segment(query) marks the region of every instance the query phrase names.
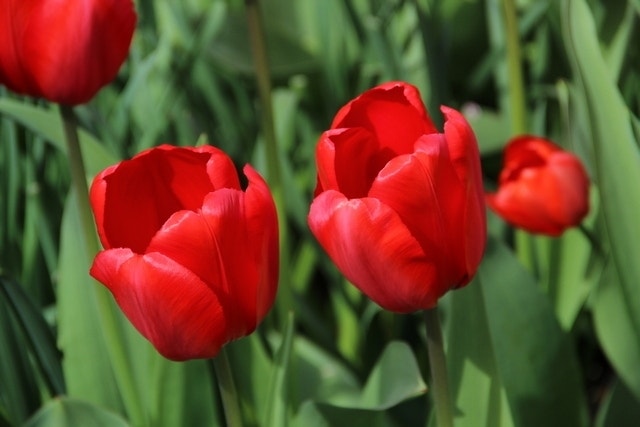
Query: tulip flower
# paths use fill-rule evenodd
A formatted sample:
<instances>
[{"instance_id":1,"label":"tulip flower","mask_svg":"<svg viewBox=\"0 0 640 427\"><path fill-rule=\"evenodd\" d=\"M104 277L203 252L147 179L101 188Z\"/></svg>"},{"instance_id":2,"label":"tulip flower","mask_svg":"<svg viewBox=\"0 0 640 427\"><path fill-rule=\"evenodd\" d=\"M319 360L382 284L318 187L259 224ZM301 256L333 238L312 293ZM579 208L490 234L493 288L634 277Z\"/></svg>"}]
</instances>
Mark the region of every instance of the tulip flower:
<instances>
[{"instance_id":1,"label":"tulip flower","mask_svg":"<svg viewBox=\"0 0 640 427\"><path fill-rule=\"evenodd\" d=\"M173 360L214 357L225 343L251 333L268 312L274 301L278 277L278 229L275 205L266 183L250 165L243 167L249 186L243 191L233 164L227 155L215 147L183 148L165 145L142 152L132 159L107 168L94 179L90 191L90 197L99 236L105 250L97 255L90 270L91 275L106 286L132 324L166 357Z\"/></svg>"},{"instance_id":2,"label":"tulip flower","mask_svg":"<svg viewBox=\"0 0 640 427\"><path fill-rule=\"evenodd\" d=\"M439 298L449 290L467 285L474 275L482 257L486 241L485 205L477 143L471 128L462 115L454 109L441 107L445 118L444 133L439 133L427 113L416 88L406 83L392 82L374 88L357 97L339 110L329 130L320 136L316 151L318 182L308 218L310 229L341 272L357 287L379 305L391 311L402 313L435 307Z\"/></svg>"},{"instance_id":3,"label":"tulip flower","mask_svg":"<svg viewBox=\"0 0 640 427\"><path fill-rule=\"evenodd\" d=\"M550 141L536 136L524 135L513 139L508 143L504 151L503 168L499 177L499 186L496 193L487 195L486 200L490 208L511 224L531 232L554 236L558 236L566 229L580 224L589 211L589 178L580 160L574 155L565 151Z\"/></svg>"},{"instance_id":4,"label":"tulip flower","mask_svg":"<svg viewBox=\"0 0 640 427\"><path fill-rule=\"evenodd\" d=\"M136 22L136 16L132 0L3 0L0 10L0 83L13 91L67 105L81 104L91 99L101 87L113 80L128 53Z\"/></svg>"}]
</instances>

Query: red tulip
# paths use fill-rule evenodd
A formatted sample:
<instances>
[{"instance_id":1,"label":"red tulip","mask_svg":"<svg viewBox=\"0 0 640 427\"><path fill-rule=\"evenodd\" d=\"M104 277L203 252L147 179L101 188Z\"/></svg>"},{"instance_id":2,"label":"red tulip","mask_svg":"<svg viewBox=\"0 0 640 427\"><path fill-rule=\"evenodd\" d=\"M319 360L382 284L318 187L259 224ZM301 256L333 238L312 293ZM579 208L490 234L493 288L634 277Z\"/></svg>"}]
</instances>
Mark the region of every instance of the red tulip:
<instances>
[{"instance_id":1,"label":"red tulip","mask_svg":"<svg viewBox=\"0 0 640 427\"><path fill-rule=\"evenodd\" d=\"M0 82L15 92L69 105L84 103L91 99L101 87L112 81L127 56L137 17L131 0L3 0L0 9Z\"/></svg>"},{"instance_id":2,"label":"red tulip","mask_svg":"<svg viewBox=\"0 0 640 427\"><path fill-rule=\"evenodd\" d=\"M548 140L534 136L526 135L512 139L507 145L504 152L503 168L499 177L499 187L497 193L487 195L487 204L498 214L511 224L533 233L538 233L554 236L560 235L565 229L578 225L589 211L589 178L580 160L574 155L563 150Z\"/></svg>"},{"instance_id":3,"label":"red tulip","mask_svg":"<svg viewBox=\"0 0 640 427\"><path fill-rule=\"evenodd\" d=\"M274 202L265 182L249 164L243 168L248 181L247 189L242 191L234 164L222 151L210 146L195 148L180 148L164 145L141 153L129 160L107 168L94 179L90 192L90 196L99 235L105 249L96 256L90 273L111 291L122 310L136 328L166 357L173 360L214 357L224 343L251 333L267 313L274 301L278 276L278 228Z\"/></svg>"},{"instance_id":4,"label":"red tulip","mask_svg":"<svg viewBox=\"0 0 640 427\"><path fill-rule=\"evenodd\" d=\"M446 119L443 133L438 133L426 111L416 88L406 83L392 82L373 88L351 101L338 112L330 129L321 134L316 151L318 183L308 219L310 229L342 273L357 287L383 308L397 312L410 312L434 307L440 297L450 289L465 286L474 275L483 254L486 241L485 209L478 149L475 137L469 125L460 113L448 107L441 107Z\"/></svg>"}]
</instances>

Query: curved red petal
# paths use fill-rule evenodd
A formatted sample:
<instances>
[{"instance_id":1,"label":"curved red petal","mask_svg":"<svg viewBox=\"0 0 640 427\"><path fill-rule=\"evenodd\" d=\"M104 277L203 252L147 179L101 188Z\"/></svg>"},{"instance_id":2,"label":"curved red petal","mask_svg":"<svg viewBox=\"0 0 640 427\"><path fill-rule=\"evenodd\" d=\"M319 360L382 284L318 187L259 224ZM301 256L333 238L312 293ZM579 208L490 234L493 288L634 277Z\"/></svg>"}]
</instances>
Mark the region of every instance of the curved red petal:
<instances>
[{"instance_id":1,"label":"curved red petal","mask_svg":"<svg viewBox=\"0 0 640 427\"><path fill-rule=\"evenodd\" d=\"M441 110L445 117L444 134L449 150L449 155L454 166L460 182L465 183L465 202L458 208L464 211L461 222L464 235L468 276L467 283L473 277L484 254L487 239L486 222L486 211L484 189L479 151L476 138L470 125L460 112L442 105Z\"/></svg>"},{"instance_id":2,"label":"curved red petal","mask_svg":"<svg viewBox=\"0 0 640 427\"><path fill-rule=\"evenodd\" d=\"M331 128L346 128L361 127L366 129L378 140L378 151L387 152L386 161L397 155L413 152L413 143L422 135L438 132L426 112L418 91L414 86L400 82L390 82L366 91L339 110L334 119Z\"/></svg>"},{"instance_id":3,"label":"curved red petal","mask_svg":"<svg viewBox=\"0 0 640 427\"><path fill-rule=\"evenodd\" d=\"M222 189L211 193L205 198L201 212L182 211L173 215L153 238L147 249L148 252L158 252L170 258L194 273L216 294L225 313L229 337L237 338L252 332L272 305L276 294L278 275L278 230L275 206L265 181L248 165L245 169L249 182L246 194L238 190Z\"/></svg>"},{"instance_id":4,"label":"curved red petal","mask_svg":"<svg viewBox=\"0 0 640 427\"><path fill-rule=\"evenodd\" d=\"M163 356L173 360L182 360L214 357L222 346L230 339L227 334L226 320L216 295L192 272L161 254L155 253L140 255L135 254L128 249L113 249L98 253L91 268L91 275L104 284L113 294L118 304L132 324L150 341Z\"/></svg>"},{"instance_id":5,"label":"curved red petal","mask_svg":"<svg viewBox=\"0 0 640 427\"><path fill-rule=\"evenodd\" d=\"M96 216L105 241L110 245L105 248L120 247L127 247L138 253L144 253L151 239L173 213L182 210L197 210L201 207L204 197L215 189L208 174L208 163L212 154L191 149L166 146L161 146L141 153L130 160L124 161L100 175L100 179L93 182L100 187L91 192L102 195L104 186L104 196L94 196L96 212L103 212Z\"/></svg>"},{"instance_id":6,"label":"curved red petal","mask_svg":"<svg viewBox=\"0 0 640 427\"><path fill-rule=\"evenodd\" d=\"M246 165L243 170L249 181L244 200L247 232L250 242L248 242L252 250L253 259L258 271L257 294L257 319L258 323L264 318L272 306L277 292L279 269L279 243L278 220L274 200L265 181L250 165ZM245 294L241 290L237 290L237 298L245 298Z\"/></svg>"},{"instance_id":7,"label":"curved red petal","mask_svg":"<svg viewBox=\"0 0 640 427\"><path fill-rule=\"evenodd\" d=\"M243 194L237 190L223 189L209 194L205 199L202 212L181 211L171 217L152 239L147 249L149 253L158 252L171 259L196 275L216 294L227 319L228 336L235 338L245 335L255 327L255 307L239 306L233 299L234 287L240 287L243 292L256 294L251 284L256 282L257 272L256 267L246 256L247 247L246 228L244 227Z\"/></svg>"},{"instance_id":8,"label":"curved red petal","mask_svg":"<svg viewBox=\"0 0 640 427\"><path fill-rule=\"evenodd\" d=\"M102 244L105 249L109 249L114 247L108 239L108 237L104 227L105 207L105 203L107 188L107 184L103 177L110 175L117 168L117 164L107 168L94 177L89 193L90 201L98 234Z\"/></svg>"},{"instance_id":9,"label":"curved red petal","mask_svg":"<svg viewBox=\"0 0 640 427\"><path fill-rule=\"evenodd\" d=\"M379 151L373 135L363 128L351 128L325 131L321 136L316 149L316 158L319 184L323 190L333 189L339 191L349 198L365 197L373 181L380 170L388 160L388 153Z\"/></svg>"},{"instance_id":10,"label":"curved red petal","mask_svg":"<svg viewBox=\"0 0 640 427\"><path fill-rule=\"evenodd\" d=\"M449 157L444 137L438 134L432 134L423 137L418 145L419 149L414 154L396 157L382 170L374 182L369 195L386 205L396 212L402 221L420 244L425 255L437 268L436 283L429 285L444 289L455 287L467 278L466 257L461 223L464 219L465 191L464 184L459 181Z\"/></svg>"},{"instance_id":11,"label":"curved red petal","mask_svg":"<svg viewBox=\"0 0 640 427\"><path fill-rule=\"evenodd\" d=\"M0 52L0 83L18 93L39 95L38 87L31 73L25 69L23 41L26 28L33 13L33 9L37 6L38 2L33 0L6 0L0 10Z\"/></svg>"},{"instance_id":12,"label":"curved red petal","mask_svg":"<svg viewBox=\"0 0 640 427\"><path fill-rule=\"evenodd\" d=\"M497 193L486 196L488 205L508 222L514 225L535 233L542 233L553 236L558 236L565 228L555 220L549 210L548 197L557 200L559 194L554 179L550 178L549 174L540 170L530 169L523 172L518 180L510 182L500 186Z\"/></svg>"},{"instance_id":13,"label":"curved red petal","mask_svg":"<svg viewBox=\"0 0 640 427\"><path fill-rule=\"evenodd\" d=\"M310 229L341 272L357 287L383 308L396 312L404 313L433 307L443 292L432 285L436 278L436 267L425 255L420 245L394 211L376 199L370 198L348 200L338 192L330 190L324 192L313 201L308 218Z\"/></svg>"},{"instance_id":14,"label":"curved red petal","mask_svg":"<svg viewBox=\"0 0 640 427\"><path fill-rule=\"evenodd\" d=\"M564 152L558 152L550 157L548 165L548 171L553 176L559 187L558 192L557 204L552 213L556 220L568 227L578 225L588 213L589 209L589 178L582 164L574 155Z\"/></svg>"}]
</instances>

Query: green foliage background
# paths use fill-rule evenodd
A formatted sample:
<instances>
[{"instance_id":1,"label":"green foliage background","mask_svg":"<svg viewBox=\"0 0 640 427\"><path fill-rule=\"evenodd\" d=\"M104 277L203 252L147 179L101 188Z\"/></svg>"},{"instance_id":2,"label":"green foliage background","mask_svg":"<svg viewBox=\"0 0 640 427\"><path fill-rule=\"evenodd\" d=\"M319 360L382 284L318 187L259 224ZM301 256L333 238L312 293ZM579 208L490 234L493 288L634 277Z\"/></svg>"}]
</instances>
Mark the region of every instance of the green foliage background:
<instances>
[{"instance_id":1,"label":"green foliage background","mask_svg":"<svg viewBox=\"0 0 640 427\"><path fill-rule=\"evenodd\" d=\"M339 107L376 83L403 79L419 87L434 121L441 126L440 104L464 111L478 136L487 190L494 189L502 147L511 136L526 132L547 136L582 158L593 180L591 212L584 225L593 241L575 228L556 239L537 237L507 227L499 218L489 214L490 242L475 283L445 296L441 303L457 426L634 426L640 416L640 126L640 0L263 0L262 5L273 85L273 106L286 209L286 261L276 306L256 334L228 345L241 396L242 411L249 426L434 426L427 385L428 369L424 347L424 329L419 315L399 316L384 312L346 283L315 242L305 224L315 182L314 144ZM87 276L92 255L83 249L57 107L41 101L21 98L0 87L0 426L144 426L223 425L217 392L207 362L168 363L127 323L104 288ZM90 103L75 109L81 123L83 151L90 179L102 168L162 142L184 145L211 143L230 153L239 168L247 161L266 173L261 114L243 4L240 0L137 0L139 21L129 57L116 80ZM514 5L516 21L510 19L504 5Z\"/></svg>"}]
</instances>

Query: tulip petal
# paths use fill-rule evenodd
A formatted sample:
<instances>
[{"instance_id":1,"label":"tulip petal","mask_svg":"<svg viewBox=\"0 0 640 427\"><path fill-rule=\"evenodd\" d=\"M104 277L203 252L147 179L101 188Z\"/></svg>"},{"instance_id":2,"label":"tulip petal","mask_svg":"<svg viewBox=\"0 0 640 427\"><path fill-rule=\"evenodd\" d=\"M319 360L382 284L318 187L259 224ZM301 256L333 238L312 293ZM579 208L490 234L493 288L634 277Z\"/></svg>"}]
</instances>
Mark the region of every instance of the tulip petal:
<instances>
[{"instance_id":1,"label":"tulip petal","mask_svg":"<svg viewBox=\"0 0 640 427\"><path fill-rule=\"evenodd\" d=\"M316 158L319 184L317 193L330 189L338 190L349 198L365 197L372 183L380 169L384 166L389 159L388 153L378 151L374 137L365 128L351 128L347 129L338 129L326 131L320 138L316 151Z\"/></svg>"},{"instance_id":2,"label":"tulip petal","mask_svg":"<svg viewBox=\"0 0 640 427\"><path fill-rule=\"evenodd\" d=\"M542 233L554 236L560 235L565 228L554 219L549 210L549 200L556 200L564 196L558 192L555 180L547 172L535 169L527 169L521 173L518 180L501 185L497 193L488 195L486 200L489 206L493 209L509 223L536 233Z\"/></svg>"},{"instance_id":3,"label":"tulip petal","mask_svg":"<svg viewBox=\"0 0 640 427\"><path fill-rule=\"evenodd\" d=\"M209 173L212 153L192 149L167 146L162 146L141 153L130 160L121 163L104 171L95 178L91 190L91 200L96 216L100 237L105 248L127 247L140 254L144 253L151 239L173 213L184 209L195 210L201 208L204 197L215 188ZM237 176L234 169L233 174Z\"/></svg>"},{"instance_id":4,"label":"tulip petal","mask_svg":"<svg viewBox=\"0 0 640 427\"><path fill-rule=\"evenodd\" d=\"M423 136L417 145L418 149L414 154L396 157L382 170L372 185L369 197L377 199L397 213L401 220L420 244L424 253L438 267L436 281L429 286L440 287L441 293L460 284L467 276L466 261L463 236L460 222L460 211L464 209L465 197L464 186L458 179L450 159L444 138L439 133Z\"/></svg>"},{"instance_id":5,"label":"tulip petal","mask_svg":"<svg viewBox=\"0 0 640 427\"><path fill-rule=\"evenodd\" d=\"M462 224L464 234L467 265L467 270L470 274L468 281L472 278L483 256L487 240L486 227L486 214L485 199L479 151L475 135L470 125L460 112L442 105L441 110L445 117L444 134L449 150L449 155L455 167L460 182L466 183L466 202L459 208L464 210Z\"/></svg>"},{"instance_id":6,"label":"tulip petal","mask_svg":"<svg viewBox=\"0 0 640 427\"><path fill-rule=\"evenodd\" d=\"M113 294L117 302L131 323L166 357L173 360L183 360L195 358L210 358L217 354L221 346L229 340L226 334L226 320L215 293L196 276L192 272L161 254L157 253L138 255L127 249L111 249L99 253L95 259L91 269L91 275L104 284Z\"/></svg>"},{"instance_id":7,"label":"tulip petal","mask_svg":"<svg viewBox=\"0 0 640 427\"><path fill-rule=\"evenodd\" d=\"M245 170L249 179L249 184L246 194L239 190L223 189L211 193L205 198L201 212L181 211L170 217L148 246L147 251L162 253L198 276L217 296L225 313L229 329L227 333L230 338L237 338L252 332L271 306L275 297L278 277L278 239L275 207L265 182L249 165Z\"/></svg>"},{"instance_id":8,"label":"tulip petal","mask_svg":"<svg viewBox=\"0 0 640 427\"><path fill-rule=\"evenodd\" d=\"M437 132L420 99L419 93L415 87L402 82L390 82L367 91L340 109L336 115L332 124L331 129L361 127L366 129L377 138L379 151L387 152L387 160L400 154L406 154L412 152L414 143L421 135Z\"/></svg>"},{"instance_id":9,"label":"tulip petal","mask_svg":"<svg viewBox=\"0 0 640 427\"><path fill-rule=\"evenodd\" d=\"M26 0L8 0L0 9L0 46L2 46L2 50L0 50L0 83L19 93L37 93L38 87L31 73L24 69L22 42L25 30L24 28L29 21L29 17L33 15L37 2Z\"/></svg>"},{"instance_id":10,"label":"tulip petal","mask_svg":"<svg viewBox=\"0 0 640 427\"><path fill-rule=\"evenodd\" d=\"M556 206L551 212L557 221L568 227L578 224L588 214L589 208L589 200L588 196L589 186L589 181L588 176L581 162L574 156L568 153L562 152L557 152L549 159L548 170L553 176L559 187L559 196L556 200Z\"/></svg>"},{"instance_id":11,"label":"tulip petal","mask_svg":"<svg viewBox=\"0 0 640 427\"><path fill-rule=\"evenodd\" d=\"M401 313L434 307L440 294L430 284L434 282L437 273L434 265L425 255L420 245L394 211L376 199L370 198L348 200L338 192L330 190L321 194L313 201L308 218L310 228L322 246L346 278L378 304L386 309Z\"/></svg>"},{"instance_id":12,"label":"tulip petal","mask_svg":"<svg viewBox=\"0 0 640 427\"><path fill-rule=\"evenodd\" d=\"M257 267L259 278L257 286L257 313L258 321L264 318L273 304L277 291L279 271L279 241L277 211L270 191L265 181L250 165L246 165L243 170L249 181L244 200L247 226L247 234L251 240L251 247L253 255L253 261ZM246 298L245 294L239 289L237 298Z\"/></svg>"},{"instance_id":13,"label":"tulip petal","mask_svg":"<svg viewBox=\"0 0 640 427\"><path fill-rule=\"evenodd\" d=\"M216 295L228 320L229 336L235 338L245 335L253 330L256 325L255 293L258 276L257 266L247 259L249 247L243 208L243 193L237 190L223 189L209 194L205 200L202 212L181 211L172 216L150 242L147 251L160 253L176 262L200 278ZM235 300L236 293L233 287L239 287L246 297L246 304Z\"/></svg>"}]
</instances>

